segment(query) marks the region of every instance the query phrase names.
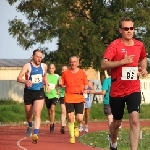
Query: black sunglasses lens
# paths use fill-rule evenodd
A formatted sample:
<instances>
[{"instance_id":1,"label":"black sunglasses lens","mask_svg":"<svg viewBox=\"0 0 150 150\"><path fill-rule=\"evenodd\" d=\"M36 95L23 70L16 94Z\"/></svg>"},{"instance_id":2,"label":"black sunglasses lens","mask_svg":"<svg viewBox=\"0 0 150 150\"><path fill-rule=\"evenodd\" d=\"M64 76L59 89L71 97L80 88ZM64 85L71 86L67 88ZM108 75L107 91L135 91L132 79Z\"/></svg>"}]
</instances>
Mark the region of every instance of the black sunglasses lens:
<instances>
[{"instance_id":1,"label":"black sunglasses lens","mask_svg":"<svg viewBox=\"0 0 150 150\"><path fill-rule=\"evenodd\" d=\"M135 27L130 27L130 30L133 30L134 28Z\"/></svg>"},{"instance_id":2,"label":"black sunglasses lens","mask_svg":"<svg viewBox=\"0 0 150 150\"><path fill-rule=\"evenodd\" d=\"M128 31L130 29L127 27L122 28L125 30L123 31Z\"/></svg>"},{"instance_id":3,"label":"black sunglasses lens","mask_svg":"<svg viewBox=\"0 0 150 150\"><path fill-rule=\"evenodd\" d=\"M128 31L129 29L132 30L135 28L133 27L124 27L124 29L123 27L124 31Z\"/></svg>"}]
</instances>

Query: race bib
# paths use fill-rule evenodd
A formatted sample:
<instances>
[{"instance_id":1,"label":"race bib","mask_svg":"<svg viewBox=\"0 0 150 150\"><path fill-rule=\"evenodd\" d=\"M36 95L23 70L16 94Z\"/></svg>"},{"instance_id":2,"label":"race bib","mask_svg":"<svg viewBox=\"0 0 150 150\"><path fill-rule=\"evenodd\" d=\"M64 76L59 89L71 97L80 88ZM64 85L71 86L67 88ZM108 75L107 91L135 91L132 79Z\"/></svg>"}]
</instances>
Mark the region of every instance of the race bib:
<instances>
[{"instance_id":1,"label":"race bib","mask_svg":"<svg viewBox=\"0 0 150 150\"><path fill-rule=\"evenodd\" d=\"M89 96L85 93L83 93L84 98L87 98Z\"/></svg>"},{"instance_id":2,"label":"race bib","mask_svg":"<svg viewBox=\"0 0 150 150\"><path fill-rule=\"evenodd\" d=\"M138 67L122 67L122 75L121 80L137 80Z\"/></svg>"},{"instance_id":3,"label":"race bib","mask_svg":"<svg viewBox=\"0 0 150 150\"><path fill-rule=\"evenodd\" d=\"M42 82L42 74L37 74L35 75L31 75L32 79L32 83L37 83Z\"/></svg>"},{"instance_id":4,"label":"race bib","mask_svg":"<svg viewBox=\"0 0 150 150\"><path fill-rule=\"evenodd\" d=\"M55 89L56 85L57 84L54 84L48 83L48 85L51 90Z\"/></svg>"}]
</instances>

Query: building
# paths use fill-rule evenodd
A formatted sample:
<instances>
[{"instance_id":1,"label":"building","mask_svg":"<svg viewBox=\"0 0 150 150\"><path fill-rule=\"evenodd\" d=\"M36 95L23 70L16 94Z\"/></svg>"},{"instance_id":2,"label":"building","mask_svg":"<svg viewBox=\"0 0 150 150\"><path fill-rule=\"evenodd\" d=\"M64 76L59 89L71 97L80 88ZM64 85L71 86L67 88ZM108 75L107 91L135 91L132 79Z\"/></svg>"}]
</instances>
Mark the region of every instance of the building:
<instances>
[{"instance_id":1,"label":"building","mask_svg":"<svg viewBox=\"0 0 150 150\"><path fill-rule=\"evenodd\" d=\"M30 61L29 59L0 59L0 80L16 80L17 77L21 69L24 64Z\"/></svg>"},{"instance_id":2,"label":"building","mask_svg":"<svg viewBox=\"0 0 150 150\"><path fill-rule=\"evenodd\" d=\"M16 101L22 102L23 100L23 93L24 85L17 82L17 77L22 68L24 64L30 61L29 59L0 59L0 100L7 99L5 100L12 99Z\"/></svg>"}]
</instances>

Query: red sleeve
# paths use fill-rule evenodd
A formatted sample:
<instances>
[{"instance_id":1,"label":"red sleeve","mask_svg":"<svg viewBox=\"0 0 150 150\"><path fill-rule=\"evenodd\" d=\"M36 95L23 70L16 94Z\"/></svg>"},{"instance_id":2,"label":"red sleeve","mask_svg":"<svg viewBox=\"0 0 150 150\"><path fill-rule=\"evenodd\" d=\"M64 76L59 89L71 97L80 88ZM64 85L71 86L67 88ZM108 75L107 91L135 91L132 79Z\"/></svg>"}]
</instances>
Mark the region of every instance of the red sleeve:
<instances>
[{"instance_id":1,"label":"red sleeve","mask_svg":"<svg viewBox=\"0 0 150 150\"><path fill-rule=\"evenodd\" d=\"M105 51L104 55L104 59L108 59L109 61L113 60L113 59L116 54L116 45L113 41L107 48Z\"/></svg>"},{"instance_id":2,"label":"red sleeve","mask_svg":"<svg viewBox=\"0 0 150 150\"><path fill-rule=\"evenodd\" d=\"M140 59L144 59L146 56L146 50L144 44L142 44L140 56Z\"/></svg>"}]
</instances>

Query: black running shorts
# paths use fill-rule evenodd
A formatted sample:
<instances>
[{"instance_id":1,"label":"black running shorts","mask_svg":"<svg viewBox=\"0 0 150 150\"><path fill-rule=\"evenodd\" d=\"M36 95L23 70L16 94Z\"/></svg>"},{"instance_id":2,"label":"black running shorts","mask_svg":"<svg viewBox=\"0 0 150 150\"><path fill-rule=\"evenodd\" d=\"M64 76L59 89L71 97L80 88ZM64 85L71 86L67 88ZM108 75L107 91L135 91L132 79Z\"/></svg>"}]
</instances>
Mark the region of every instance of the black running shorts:
<instances>
[{"instance_id":1,"label":"black running shorts","mask_svg":"<svg viewBox=\"0 0 150 150\"><path fill-rule=\"evenodd\" d=\"M60 97L59 99L60 105L66 103L64 101L64 97Z\"/></svg>"},{"instance_id":2,"label":"black running shorts","mask_svg":"<svg viewBox=\"0 0 150 150\"><path fill-rule=\"evenodd\" d=\"M24 89L24 101L25 105L29 105L34 103L35 100L44 100L45 97L44 90L42 87L40 90L32 90L25 88Z\"/></svg>"},{"instance_id":3,"label":"black running shorts","mask_svg":"<svg viewBox=\"0 0 150 150\"><path fill-rule=\"evenodd\" d=\"M45 97L45 101L47 109L50 109L52 105L56 105L56 104L58 100L59 99L55 97L55 98L48 99L48 97Z\"/></svg>"},{"instance_id":4,"label":"black running shorts","mask_svg":"<svg viewBox=\"0 0 150 150\"><path fill-rule=\"evenodd\" d=\"M66 105L66 109L67 113L70 113L75 111L75 114L83 114L84 106L84 102L80 102L82 103L65 103Z\"/></svg>"},{"instance_id":5,"label":"black running shorts","mask_svg":"<svg viewBox=\"0 0 150 150\"><path fill-rule=\"evenodd\" d=\"M129 95L122 97L110 97L110 101L111 111L114 119L117 120L121 120L123 118L124 112L125 104L127 105L127 109L129 114L133 112L134 111L136 111L140 113L141 96L141 92L136 92L132 93Z\"/></svg>"}]
</instances>

